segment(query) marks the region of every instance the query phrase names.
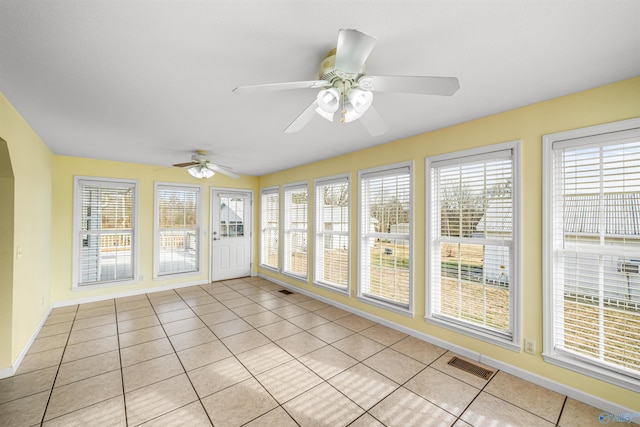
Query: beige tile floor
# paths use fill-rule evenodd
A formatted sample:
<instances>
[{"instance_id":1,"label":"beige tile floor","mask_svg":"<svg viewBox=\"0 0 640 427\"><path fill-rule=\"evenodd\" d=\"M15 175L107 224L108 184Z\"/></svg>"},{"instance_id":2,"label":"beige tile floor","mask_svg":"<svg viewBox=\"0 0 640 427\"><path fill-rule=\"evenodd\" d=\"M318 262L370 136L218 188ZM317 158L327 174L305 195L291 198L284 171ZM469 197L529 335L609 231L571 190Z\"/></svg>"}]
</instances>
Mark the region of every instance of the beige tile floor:
<instances>
[{"instance_id":1,"label":"beige tile floor","mask_svg":"<svg viewBox=\"0 0 640 427\"><path fill-rule=\"evenodd\" d=\"M15 376L0 380L0 426L140 426L317 426L555 426L598 426L602 411L497 370L488 382L447 364L453 353L301 294L281 294L282 287L260 278L246 278L53 309Z\"/></svg>"}]
</instances>

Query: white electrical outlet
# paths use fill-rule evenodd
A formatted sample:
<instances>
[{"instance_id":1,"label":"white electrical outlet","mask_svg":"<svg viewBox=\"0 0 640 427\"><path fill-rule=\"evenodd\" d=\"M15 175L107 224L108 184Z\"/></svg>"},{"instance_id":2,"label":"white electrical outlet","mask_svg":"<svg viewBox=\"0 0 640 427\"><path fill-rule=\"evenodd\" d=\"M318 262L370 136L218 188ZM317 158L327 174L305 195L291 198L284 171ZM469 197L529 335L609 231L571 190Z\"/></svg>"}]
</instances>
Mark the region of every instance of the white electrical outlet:
<instances>
[{"instance_id":1,"label":"white electrical outlet","mask_svg":"<svg viewBox=\"0 0 640 427\"><path fill-rule=\"evenodd\" d=\"M531 340L525 339L524 344L524 351L527 353L531 354L535 354L536 352L536 342Z\"/></svg>"}]
</instances>

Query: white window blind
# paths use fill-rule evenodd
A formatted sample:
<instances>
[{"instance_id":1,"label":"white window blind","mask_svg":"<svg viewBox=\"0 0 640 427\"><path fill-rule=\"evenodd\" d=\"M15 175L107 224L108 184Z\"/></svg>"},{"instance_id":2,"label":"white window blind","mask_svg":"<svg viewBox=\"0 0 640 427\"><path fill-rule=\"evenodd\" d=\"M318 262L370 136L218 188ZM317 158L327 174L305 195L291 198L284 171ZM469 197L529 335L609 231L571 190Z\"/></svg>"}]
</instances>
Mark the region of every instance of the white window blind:
<instances>
[{"instance_id":1,"label":"white window blind","mask_svg":"<svg viewBox=\"0 0 640 427\"><path fill-rule=\"evenodd\" d=\"M74 281L76 286L86 286L113 282L132 281L135 276L134 262L135 258L135 186L134 182L81 179L76 178L75 213L76 240L74 244L78 255L75 268L77 273Z\"/></svg>"},{"instance_id":2,"label":"white window blind","mask_svg":"<svg viewBox=\"0 0 640 427\"><path fill-rule=\"evenodd\" d=\"M551 278L552 341L554 353L613 372L640 380L640 129L635 129L554 142L552 146L552 176L550 188Z\"/></svg>"},{"instance_id":3,"label":"white window blind","mask_svg":"<svg viewBox=\"0 0 640 427\"><path fill-rule=\"evenodd\" d=\"M412 289L411 282L411 261L412 201L412 187L411 166L402 166L364 171L360 173L360 276L359 295L372 302L378 302L407 311L411 308Z\"/></svg>"},{"instance_id":4,"label":"white window blind","mask_svg":"<svg viewBox=\"0 0 640 427\"><path fill-rule=\"evenodd\" d=\"M514 331L513 288L515 247L514 243L514 161L512 148L496 151L484 151L471 155L449 156L444 160L431 162L428 171L431 195L427 213L431 216L430 245L430 305L429 316L464 330L481 332L508 341L512 340Z\"/></svg>"},{"instance_id":5,"label":"white window blind","mask_svg":"<svg viewBox=\"0 0 640 427\"><path fill-rule=\"evenodd\" d=\"M280 208L279 187L265 189L261 191L261 252L261 265L277 269L279 268L279 216Z\"/></svg>"},{"instance_id":6,"label":"white window blind","mask_svg":"<svg viewBox=\"0 0 640 427\"><path fill-rule=\"evenodd\" d=\"M308 269L308 244L307 240L308 234L308 185L306 184L295 184L284 187L284 228L284 272L302 278L306 278Z\"/></svg>"},{"instance_id":7,"label":"white window blind","mask_svg":"<svg viewBox=\"0 0 640 427\"><path fill-rule=\"evenodd\" d=\"M349 283L349 180L348 176L318 180L315 184L316 190L316 223L315 279L316 283L329 286L343 291L347 291Z\"/></svg>"},{"instance_id":8,"label":"white window blind","mask_svg":"<svg viewBox=\"0 0 640 427\"><path fill-rule=\"evenodd\" d=\"M156 276L163 276L177 274L198 272L200 268L199 264L200 254L200 187L157 184L155 197L156 201Z\"/></svg>"}]
</instances>

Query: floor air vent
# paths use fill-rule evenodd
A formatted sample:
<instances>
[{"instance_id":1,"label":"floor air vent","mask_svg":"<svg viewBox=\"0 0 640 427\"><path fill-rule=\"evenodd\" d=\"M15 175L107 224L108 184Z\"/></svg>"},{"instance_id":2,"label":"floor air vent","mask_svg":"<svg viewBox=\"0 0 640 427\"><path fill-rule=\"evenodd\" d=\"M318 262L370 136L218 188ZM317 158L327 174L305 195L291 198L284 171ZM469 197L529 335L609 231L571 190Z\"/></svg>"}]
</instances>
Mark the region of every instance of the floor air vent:
<instances>
[{"instance_id":1,"label":"floor air vent","mask_svg":"<svg viewBox=\"0 0 640 427\"><path fill-rule=\"evenodd\" d=\"M282 290L279 291L279 292L285 295L289 295L294 293L288 290L284 289Z\"/></svg>"},{"instance_id":2,"label":"floor air vent","mask_svg":"<svg viewBox=\"0 0 640 427\"><path fill-rule=\"evenodd\" d=\"M479 366L464 360L457 357L453 357L448 363L448 364L486 380L490 379L493 374L493 371L488 370Z\"/></svg>"}]
</instances>

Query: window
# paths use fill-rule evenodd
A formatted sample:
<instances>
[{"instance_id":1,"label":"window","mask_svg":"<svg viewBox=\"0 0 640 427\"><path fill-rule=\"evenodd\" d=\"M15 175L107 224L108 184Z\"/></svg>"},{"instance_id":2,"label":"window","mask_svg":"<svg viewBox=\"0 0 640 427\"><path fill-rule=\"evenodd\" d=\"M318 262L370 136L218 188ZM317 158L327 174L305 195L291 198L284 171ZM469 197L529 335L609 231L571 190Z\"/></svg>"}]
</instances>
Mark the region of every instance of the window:
<instances>
[{"instance_id":1,"label":"window","mask_svg":"<svg viewBox=\"0 0 640 427\"><path fill-rule=\"evenodd\" d=\"M155 184L155 271L156 277L168 276L186 273L196 273L200 271L200 221L201 191L199 186L188 186L173 184Z\"/></svg>"},{"instance_id":2,"label":"window","mask_svg":"<svg viewBox=\"0 0 640 427\"><path fill-rule=\"evenodd\" d=\"M519 286L517 263L518 239L517 193L519 186L517 168L519 143L506 143L488 147L427 158L427 205L428 257L426 277L429 283L427 294L427 320L445 327L517 350L520 350L518 302Z\"/></svg>"},{"instance_id":3,"label":"window","mask_svg":"<svg viewBox=\"0 0 640 427\"><path fill-rule=\"evenodd\" d=\"M545 186L544 258L545 266L545 360L603 379L640 391L640 119L621 122L544 136Z\"/></svg>"},{"instance_id":4,"label":"window","mask_svg":"<svg viewBox=\"0 0 640 427\"><path fill-rule=\"evenodd\" d=\"M302 278L307 278L308 250L307 236L308 208L308 187L307 183L284 185L284 267L283 272Z\"/></svg>"},{"instance_id":5,"label":"window","mask_svg":"<svg viewBox=\"0 0 640 427\"><path fill-rule=\"evenodd\" d=\"M245 237L245 225L247 222L244 217L248 207L244 205L249 204L249 195L234 195L218 194L219 202L219 219L220 239L226 239L230 238L233 239Z\"/></svg>"},{"instance_id":6,"label":"window","mask_svg":"<svg viewBox=\"0 0 640 427\"><path fill-rule=\"evenodd\" d=\"M137 186L135 181L77 177L74 181L75 189L74 212L74 270L73 287L80 287L112 283L132 282L135 278L136 270L136 220Z\"/></svg>"},{"instance_id":7,"label":"window","mask_svg":"<svg viewBox=\"0 0 640 427\"><path fill-rule=\"evenodd\" d=\"M280 210L279 187L274 187L261 190L261 265L275 269L279 269L279 214Z\"/></svg>"},{"instance_id":8,"label":"window","mask_svg":"<svg viewBox=\"0 0 640 427\"><path fill-rule=\"evenodd\" d=\"M366 170L359 173L360 189L360 244L359 297L366 302L404 313L410 313L412 309L412 272L411 268L412 248L412 163L405 163L386 167Z\"/></svg>"},{"instance_id":9,"label":"window","mask_svg":"<svg viewBox=\"0 0 640 427\"><path fill-rule=\"evenodd\" d=\"M350 237L349 228L349 177L347 175L316 180L315 184L316 192L315 200L316 206L316 218L315 222L316 230L315 271L314 280L316 284L323 285L348 293L349 281L349 241Z\"/></svg>"}]
</instances>

